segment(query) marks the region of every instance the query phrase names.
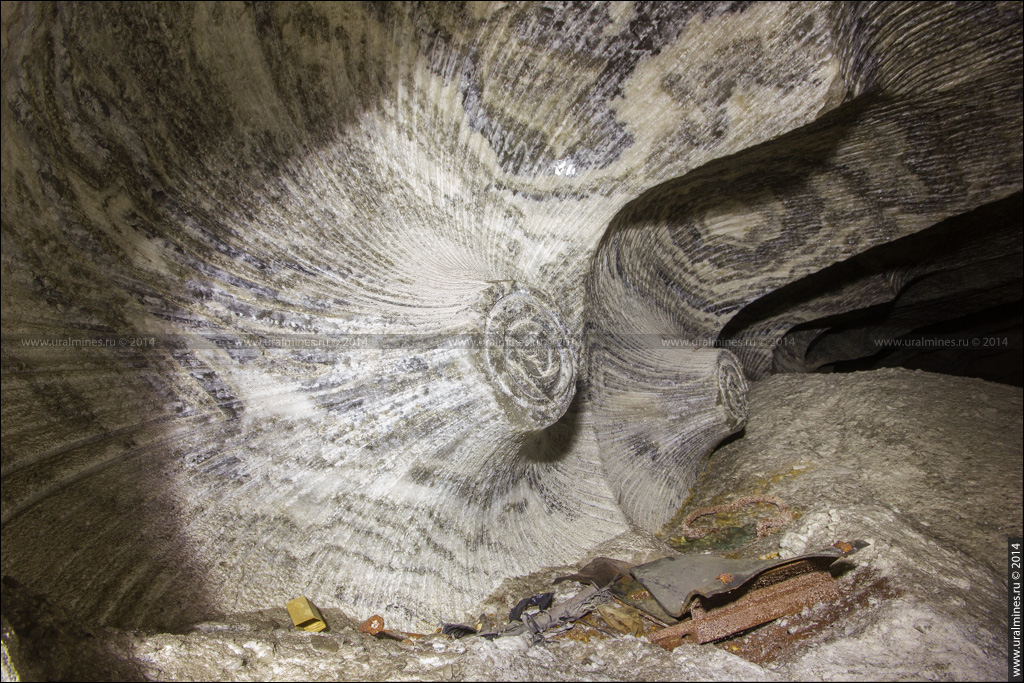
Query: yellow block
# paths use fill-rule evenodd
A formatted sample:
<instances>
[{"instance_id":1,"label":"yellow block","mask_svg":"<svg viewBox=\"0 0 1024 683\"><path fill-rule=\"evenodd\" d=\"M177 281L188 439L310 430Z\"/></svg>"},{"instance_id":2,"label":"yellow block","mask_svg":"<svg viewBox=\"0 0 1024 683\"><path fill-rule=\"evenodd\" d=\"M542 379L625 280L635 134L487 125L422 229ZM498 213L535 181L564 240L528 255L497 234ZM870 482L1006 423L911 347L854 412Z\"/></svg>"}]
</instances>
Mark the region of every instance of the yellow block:
<instances>
[{"instance_id":1,"label":"yellow block","mask_svg":"<svg viewBox=\"0 0 1024 683\"><path fill-rule=\"evenodd\" d=\"M322 616L317 607L310 602L306 597L300 596L288 602L286 607L295 627L306 631L315 632L319 632L325 630L327 626Z\"/></svg>"}]
</instances>

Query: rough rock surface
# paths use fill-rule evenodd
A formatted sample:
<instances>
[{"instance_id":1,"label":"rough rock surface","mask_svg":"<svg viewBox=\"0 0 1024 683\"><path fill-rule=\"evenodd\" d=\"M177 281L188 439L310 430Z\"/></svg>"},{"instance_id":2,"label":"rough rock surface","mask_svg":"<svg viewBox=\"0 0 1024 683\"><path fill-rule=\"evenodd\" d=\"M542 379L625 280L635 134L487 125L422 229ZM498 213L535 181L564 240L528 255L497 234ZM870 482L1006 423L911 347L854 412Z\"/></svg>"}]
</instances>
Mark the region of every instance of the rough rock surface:
<instances>
[{"instance_id":1,"label":"rough rock surface","mask_svg":"<svg viewBox=\"0 0 1024 683\"><path fill-rule=\"evenodd\" d=\"M1021 3L636 3L3 4L2 75L3 572L83 621L125 628L171 629L275 605L303 592L325 607L381 613L393 623L416 629L483 599L507 578L583 559L592 546L638 526L654 532L685 498L709 451L746 421L745 364L727 349L663 347L663 339L710 346L741 307L822 268L1021 191ZM799 322L862 305L853 291L750 333L769 343Z\"/></svg>"},{"instance_id":2,"label":"rough rock surface","mask_svg":"<svg viewBox=\"0 0 1024 683\"><path fill-rule=\"evenodd\" d=\"M791 678L987 680L1006 677L1006 539L1022 532L1022 413L1022 390L980 380L895 369L838 375L777 375L751 385L752 415L742 438L721 447L713 456L685 510L730 500L752 493L771 493L788 503L801 515L777 535L758 540L744 551L755 555L777 549L783 557L859 538L872 544L852 557L857 568L842 580L872 584L892 598L873 597L876 606L836 621L829 639L815 642L815 649L778 668Z\"/></svg>"}]
</instances>

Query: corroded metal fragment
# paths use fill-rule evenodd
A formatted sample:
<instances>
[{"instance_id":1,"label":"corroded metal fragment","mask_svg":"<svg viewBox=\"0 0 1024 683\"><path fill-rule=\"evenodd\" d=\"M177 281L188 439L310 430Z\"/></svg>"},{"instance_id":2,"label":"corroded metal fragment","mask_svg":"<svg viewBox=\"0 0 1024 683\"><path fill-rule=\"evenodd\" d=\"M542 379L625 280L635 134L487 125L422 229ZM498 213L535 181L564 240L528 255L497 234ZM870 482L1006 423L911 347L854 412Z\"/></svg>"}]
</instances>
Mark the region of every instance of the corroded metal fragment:
<instances>
[{"instance_id":1,"label":"corroded metal fragment","mask_svg":"<svg viewBox=\"0 0 1024 683\"><path fill-rule=\"evenodd\" d=\"M830 602L840 597L836 582L828 572L819 570L799 575L774 584L750 591L735 601L714 609L706 610L694 607L690 619L651 634L650 640L671 650L681 643L683 638L691 636L699 643L711 642L787 615L793 614L821 602Z\"/></svg>"},{"instance_id":2,"label":"corroded metal fragment","mask_svg":"<svg viewBox=\"0 0 1024 683\"><path fill-rule=\"evenodd\" d=\"M826 567L845 555L841 549L829 548L819 552L811 553L785 559L763 560L743 560L723 558L712 555L682 555L665 558L632 569L631 573L651 594L669 615L679 618L687 611L692 600L697 596L708 598L738 589L769 571L813 563L817 563Z\"/></svg>"}]
</instances>

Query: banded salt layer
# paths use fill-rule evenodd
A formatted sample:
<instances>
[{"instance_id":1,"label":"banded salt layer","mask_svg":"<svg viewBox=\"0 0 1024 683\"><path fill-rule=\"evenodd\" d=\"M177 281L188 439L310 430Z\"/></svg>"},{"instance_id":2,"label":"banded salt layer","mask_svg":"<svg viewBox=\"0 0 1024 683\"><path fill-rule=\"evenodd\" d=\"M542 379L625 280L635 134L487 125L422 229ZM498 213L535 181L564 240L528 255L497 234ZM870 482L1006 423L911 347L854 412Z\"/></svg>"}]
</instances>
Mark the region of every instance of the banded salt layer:
<instances>
[{"instance_id":1,"label":"banded salt layer","mask_svg":"<svg viewBox=\"0 0 1024 683\"><path fill-rule=\"evenodd\" d=\"M95 5L6 4L3 9L3 405L3 570L80 618L113 624L173 627L215 615L277 606L298 594L406 629L425 628L470 608L507 577L583 558L590 547L637 524L654 530L674 512L711 448L745 424L744 369L765 361L710 345L742 306L809 273L1019 190L1021 179L1021 5L655 3L219 4ZM793 316L752 336L775 338L808 317ZM857 297L835 297L813 311L854 309Z\"/></svg>"}]
</instances>

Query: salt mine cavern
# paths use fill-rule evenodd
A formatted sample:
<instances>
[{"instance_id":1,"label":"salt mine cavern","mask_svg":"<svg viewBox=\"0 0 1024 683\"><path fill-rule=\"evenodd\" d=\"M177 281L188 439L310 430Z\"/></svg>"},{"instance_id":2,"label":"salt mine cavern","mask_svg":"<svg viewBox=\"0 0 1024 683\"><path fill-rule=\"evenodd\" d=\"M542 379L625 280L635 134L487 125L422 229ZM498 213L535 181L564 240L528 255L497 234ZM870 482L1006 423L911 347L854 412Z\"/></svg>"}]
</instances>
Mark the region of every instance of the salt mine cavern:
<instances>
[{"instance_id":1,"label":"salt mine cavern","mask_svg":"<svg viewBox=\"0 0 1024 683\"><path fill-rule=\"evenodd\" d=\"M1008 676L1007 539L1022 536L1022 4L1018 2L2 3L2 471L3 679L8 680L998 680ZM822 592L798 604L787 587L721 570L717 592L667 604L644 577L698 560L775 576L814 555ZM776 592L765 615L703 639L696 622L739 613L758 590ZM305 631L285 607L306 598L325 630ZM603 582L584 571L597 557L619 569Z\"/></svg>"}]
</instances>

